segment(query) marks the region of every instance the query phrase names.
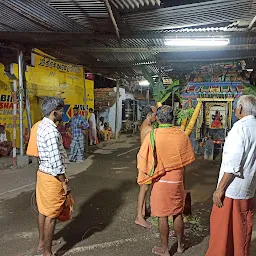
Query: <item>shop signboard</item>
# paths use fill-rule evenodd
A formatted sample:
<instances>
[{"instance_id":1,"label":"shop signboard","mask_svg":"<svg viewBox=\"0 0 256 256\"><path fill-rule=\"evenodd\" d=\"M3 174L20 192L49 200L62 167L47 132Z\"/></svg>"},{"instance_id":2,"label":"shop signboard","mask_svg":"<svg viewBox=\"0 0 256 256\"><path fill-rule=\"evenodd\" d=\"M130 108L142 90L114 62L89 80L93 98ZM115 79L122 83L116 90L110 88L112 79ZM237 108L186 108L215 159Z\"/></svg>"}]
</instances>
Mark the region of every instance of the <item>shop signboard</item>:
<instances>
[{"instance_id":1,"label":"shop signboard","mask_svg":"<svg viewBox=\"0 0 256 256\"><path fill-rule=\"evenodd\" d=\"M30 106L32 124L43 118L41 110L41 104L44 98L48 96L53 96L63 98L65 102L63 121L68 122L73 115L73 108L78 105L80 112L80 114L86 117L88 112L87 108L94 108L94 81L85 79L83 67L62 62L36 49L34 49L32 53L32 66L27 66L26 71L26 82ZM0 123L5 125L10 139L12 139L13 109L13 104L12 93L13 82L4 72L4 66L0 63ZM23 120L24 126L24 133L28 131L27 119L24 100ZM18 77L18 64L12 64L11 69L13 74ZM17 115L17 146L19 146L19 115ZM16 113L19 114L19 108Z\"/></svg>"}]
</instances>

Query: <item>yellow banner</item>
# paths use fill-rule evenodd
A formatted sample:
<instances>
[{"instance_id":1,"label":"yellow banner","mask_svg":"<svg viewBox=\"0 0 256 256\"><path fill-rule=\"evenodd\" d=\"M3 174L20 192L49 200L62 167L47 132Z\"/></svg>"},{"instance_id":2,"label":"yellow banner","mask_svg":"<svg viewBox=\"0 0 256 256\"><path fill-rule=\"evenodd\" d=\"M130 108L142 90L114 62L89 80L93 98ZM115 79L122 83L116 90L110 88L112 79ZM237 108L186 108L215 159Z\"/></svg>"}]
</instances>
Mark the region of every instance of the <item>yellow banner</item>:
<instances>
[{"instance_id":1,"label":"yellow banner","mask_svg":"<svg viewBox=\"0 0 256 256\"><path fill-rule=\"evenodd\" d=\"M77 106L80 110L80 114L86 117L89 108L94 108L94 81L84 79L84 72L83 67L62 62L36 49L32 54L32 61L35 67L28 66L26 73L26 83L30 105L31 119L33 124L43 118L41 110L41 106L43 99L47 96L53 96L63 98L65 103L63 121L68 122L73 115L73 107ZM4 72L4 67L0 62L0 123L5 125L9 135L9 140L12 140L12 136L13 131L12 127L13 123L13 100L12 96L13 90L12 82L10 79ZM24 133L27 133L28 127L27 122L26 109L23 110ZM11 64L11 71L16 77L18 80L18 64ZM17 130L17 143L19 147L19 130ZM19 126L19 117L17 114L17 129ZM17 112L18 115L19 110Z\"/></svg>"},{"instance_id":2,"label":"yellow banner","mask_svg":"<svg viewBox=\"0 0 256 256\"><path fill-rule=\"evenodd\" d=\"M13 140L13 115L14 117L13 108L13 82L4 72L4 67L0 62L0 124L5 126L7 135L8 142ZM19 111L19 98L17 98L17 102L16 123L17 134L16 139L17 145L19 148L19 142L20 138L19 133L20 120ZM26 141L26 134L28 134L28 130L27 119L25 108L25 103L23 100L23 107L24 105L23 112L23 128L24 141ZM10 71L14 73L17 78L18 76L18 72L17 65L12 65ZM18 83L17 81L17 85L18 87Z\"/></svg>"},{"instance_id":3,"label":"yellow banner","mask_svg":"<svg viewBox=\"0 0 256 256\"><path fill-rule=\"evenodd\" d=\"M77 65L69 64L59 61L52 57L36 49L34 49L31 56L31 64L36 68L46 68L53 71L54 72L64 72L70 75L79 76L83 76L83 67Z\"/></svg>"}]
</instances>

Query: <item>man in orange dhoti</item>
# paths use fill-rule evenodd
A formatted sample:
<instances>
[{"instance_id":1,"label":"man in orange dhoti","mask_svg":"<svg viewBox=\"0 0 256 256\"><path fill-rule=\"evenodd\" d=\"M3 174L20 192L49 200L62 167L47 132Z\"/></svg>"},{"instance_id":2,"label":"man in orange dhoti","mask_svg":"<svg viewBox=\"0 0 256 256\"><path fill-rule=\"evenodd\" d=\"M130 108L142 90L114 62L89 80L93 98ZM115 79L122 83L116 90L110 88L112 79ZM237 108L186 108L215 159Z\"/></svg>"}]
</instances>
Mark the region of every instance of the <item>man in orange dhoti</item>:
<instances>
[{"instance_id":1,"label":"man in orange dhoti","mask_svg":"<svg viewBox=\"0 0 256 256\"><path fill-rule=\"evenodd\" d=\"M205 256L248 256L250 252L250 247L253 223L253 206L256 187L256 134L255 130L256 126L256 97L251 95L240 96L235 112L239 121L235 123L232 129L229 133L224 146L222 161L217 189L214 193L213 198L214 203L211 215L210 226L210 241L208 250Z\"/></svg>"},{"instance_id":2,"label":"man in orange dhoti","mask_svg":"<svg viewBox=\"0 0 256 256\"><path fill-rule=\"evenodd\" d=\"M137 215L135 222L135 224L139 225L145 228L151 228L151 224L149 223L144 219L146 214L146 198L150 185L153 182L148 182L140 185L140 191L138 196ZM154 128L152 124L156 119L156 108L149 105L145 107L143 111L143 115L145 119L142 124L140 132L140 138L141 144L142 144L147 134L149 134ZM139 179L143 179L144 175L142 172L139 172Z\"/></svg>"},{"instance_id":3,"label":"man in orange dhoti","mask_svg":"<svg viewBox=\"0 0 256 256\"><path fill-rule=\"evenodd\" d=\"M171 106L162 106L157 111L157 119L159 123L159 127L147 135L138 154L138 168L140 173L142 173L138 178L138 184L145 184L148 182L153 181L153 186L151 196L151 206L152 216L158 217L159 228L162 246L153 248L153 253L157 255L169 256L168 240L169 234L168 216L173 216L174 222L174 228L178 241L178 252L184 252L184 226L182 214L184 206L184 188L183 179L185 166L193 162L195 159L194 151L189 138L185 133L176 127L172 127L173 113Z\"/></svg>"},{"instance_id":4,"label":"man in orange dhoti","mask_svg":"<svg viewBox=\"0 0 256 256\"><path fill-rule=\"evenodd\" d=\"M38 250L43 252L43 256L52 256L52 244L56 221L57 218L60 218L68 198L69 198L70 189L65 174L67 159L67 155L63 145L63 143L61 135L57 129L55 122L62 120L64 102L60 99L51 97L52 98L46 98L42 104L42 111L45 117L38 125L36 138L39 160L39 170L37 174L36 197L39 213L38 221L39 227L39 241Z\"/></svg>"}]
</instances>

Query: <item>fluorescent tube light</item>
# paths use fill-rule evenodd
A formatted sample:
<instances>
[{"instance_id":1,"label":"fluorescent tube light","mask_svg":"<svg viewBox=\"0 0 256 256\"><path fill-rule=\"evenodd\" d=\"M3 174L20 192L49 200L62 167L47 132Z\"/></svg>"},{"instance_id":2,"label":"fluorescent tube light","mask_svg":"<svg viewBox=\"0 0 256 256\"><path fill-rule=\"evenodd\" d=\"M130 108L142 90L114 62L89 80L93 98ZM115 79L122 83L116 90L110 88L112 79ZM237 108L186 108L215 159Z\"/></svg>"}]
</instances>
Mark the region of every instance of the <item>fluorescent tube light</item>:
<instances>
[{"instance_id":1,"label":"fluorescent tube light","mask_svg":"<svg viewBox=\"0 0 256 256\"><path fill-rule=\"evenodd\" d=\"M182 39L166 39L165 41L165 45L168 46L225 46L229 44L230 42L230 40L229 39L217 38L198 38L192 39L184 38Z\"/></svg>"},{"instance_id":2,"label":"fluorescent tube light","mask_svg":"<svg viewBox=\"0 0 256 256\"><path fill-rule=\"evenodd\" d=\"M148 86L151 84L146 80L141 80L143 81L139 81L139 85L142 86Z\"/></svg>"}]
</instances>

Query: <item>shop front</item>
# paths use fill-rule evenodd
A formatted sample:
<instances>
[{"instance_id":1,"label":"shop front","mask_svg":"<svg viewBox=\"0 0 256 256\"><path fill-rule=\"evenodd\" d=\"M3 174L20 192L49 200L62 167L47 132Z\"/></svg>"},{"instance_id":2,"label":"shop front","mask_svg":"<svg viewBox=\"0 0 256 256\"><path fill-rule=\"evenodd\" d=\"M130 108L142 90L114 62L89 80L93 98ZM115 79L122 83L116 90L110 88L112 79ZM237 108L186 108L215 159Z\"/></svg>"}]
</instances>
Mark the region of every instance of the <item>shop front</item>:
<instances>
[{"instance_id":1,"label":"shop front","mask_svg":"<svg viewBox=\"0 0 256 256\"><path fill-rule=\"evenodd\" d=\"M52 96L63 98L65 102L63 121L68 122L73 115L73 107L79 107L80 113L83 116L87 117L88 109L90 108L94 108L94 81L85 79L84 68L80 66L64 63L36 49L34 49L31 56L31 66L26 66L25 79L25 96L27 92L28 98L27 105L24 95L23 105L23 133L25 145L27 143L29 130L27 112L31 117L31 123L33 124L42 119L41 104L45 97ZM13 137L13 86L14 80L8 77L4 72L4 66L0 64L0 123L5 125L9 140L12 141ZM10 69L13 76L14 77L18 78L18 64L12 64ZM16 124L17 128L17 146L19 149L19 119L19 109L17 109L17 120ZM19 89L17 93L19 95Z\"/></svg>"}]
</instances>

